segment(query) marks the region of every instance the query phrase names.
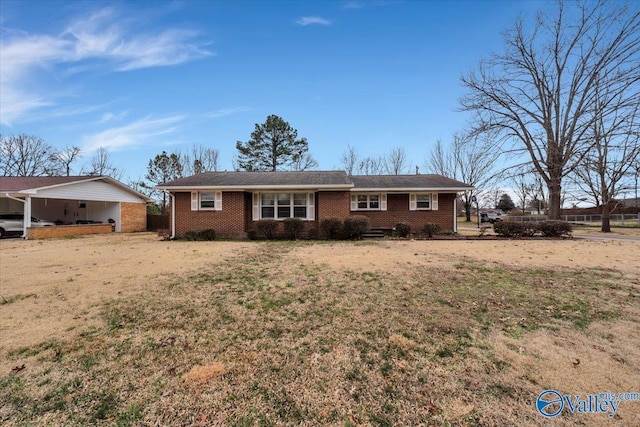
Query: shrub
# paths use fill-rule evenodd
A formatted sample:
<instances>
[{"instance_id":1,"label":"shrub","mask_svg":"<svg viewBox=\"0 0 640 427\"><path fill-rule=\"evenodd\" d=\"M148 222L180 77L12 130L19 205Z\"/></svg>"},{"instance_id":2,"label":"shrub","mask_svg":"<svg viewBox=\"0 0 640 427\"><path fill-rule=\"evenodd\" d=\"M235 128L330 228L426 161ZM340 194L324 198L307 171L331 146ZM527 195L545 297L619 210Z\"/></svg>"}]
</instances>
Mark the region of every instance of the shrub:
<instances>
[{"instance_id":1,"label":"shrub","mask_svg":"<svg viewBox=\"0 0 640 427\"><path fill-rule=\"evenodd\" d=\"M341 219L334 217L330 217L322 220L320 224L321 229L325 238L330 239L339 239L342 234L342 223Z\"/></svg>"},{"instance_id":2,"label":"shrub","mask_svg":"<svg viewBox=\"0 0 640 427\"><path fill-rule=\"evenodd\" d=\"M283 221L285 236L289 239L293 239L298 240L300 233L304 230L304 225L303 221L299 218L287 218Z\"/></svg>"},{"instance_id":3,"label":"shrub","mask_svg":"<svg viewBox=\"0 0 640 427\"><path fill-rule=\"evenodd\" d=\"M247 238L250 240L257 240L257 231L253 229L251 229L247 231Z\"/></svg>"},{"instance_id":4,"label":"shrub","mask_svg":"<svg viewBox=\"0 0 640 427\"><path fill-rule=\"evenodd\" d=\"M314 227L308 230L307 235L308 239L315 240L317 240L319 237L318 229Z\"/></svg>"},{"instance_id":5,"label":"shrub","mask_svg":"<svg viewBox=\"0 0 640 427\"><path fill-rule=\"evenodd\" d=\"M199 240L208 241L212 241L216 239L216 233L214 229L206 229L199 232L198 235Z\"/></svg>"},{"instance_id":6,"label":"shrub","mask_svg":"<svg viewBox=\"0 0 640 427\"><path fill-rule=\"evenodd\" d=\"M424 235L427 237L431 238L435 235L439 234L442 232L442 228L440 224L434 223L428 223L423 226L422 233Z\"/></svg>"},{"instance_id":7,"label":"shrub","mask_svg":"<svg viewBox=\"0 0 640 427\"><path fill-rule=\"evenodd\" d=\"M539 224L540 232L546 237L559 237L570 236L572 232L572 225L567 222L559 220L547 220L549 221L544 221Z\"/></svg>"},{"instance_id":8,"label":"shrub","mask_svg":"<svg viewBox=\"0 0 640 427\"><path fill-rule=\"evenodd\" d=\"M199 240L198 236L198 232L192 231L187 231L184 236L184 239L190 241L195 241Z\"/></svg>"},{"instance_id":9,"label":"shrub","mask_svg":"<svg viewBox=\"0 0 640 427\"><path fill-rule=\"evenodd\" d=\"M523 236L529 237L533 237L534 236L538 233L540 232L540 224L537 222L533 221L529 221L522 224L524 225Z\"/></svg>"},{"instance_id":10,"label":"shrub","mask_svg":"<svg viewBox=\"0 0 640 427\"><path fill-rule=\"evenodd\" d=\"M346 238L351 239L361 239L363 234L369 229L369 218L365 216L358 215L346 217L343 223L343 230Z\"/></svg>"},{"instance_id":11,"label":"shrub","mask_svg":"<svg viewBox=\"0 0 640 427\"><path fill-rule=\"evenodd\" d=\"M275 238L279 226L279 222L273 219L261 219L256 222L257 231L261 233L267 240L271 240Z\"/></svg>"},{"instance_id":12,"label":"shrub","mask_svg":"<svg viewBox=\"0 0 640 427\"><path fill-rule=\"evenodd\" d=\"M397 223L395 227L396 235L401 238L405 238L408 237L411 232L411 226L409 223L405 222L399 222L401 223Z\"/></svg>"},{"instance_id":13,"label":"shrub","mask_svg":"<svg viewBox=\"0 0 640 427\"><path fill-rule=\"evenodd\" d=\"M527 226L521 223L510 222L500 221L493 224L494 231L497 235L505 237L519 237L524 236L526 232Z\"/></svg>"}]
</instances>

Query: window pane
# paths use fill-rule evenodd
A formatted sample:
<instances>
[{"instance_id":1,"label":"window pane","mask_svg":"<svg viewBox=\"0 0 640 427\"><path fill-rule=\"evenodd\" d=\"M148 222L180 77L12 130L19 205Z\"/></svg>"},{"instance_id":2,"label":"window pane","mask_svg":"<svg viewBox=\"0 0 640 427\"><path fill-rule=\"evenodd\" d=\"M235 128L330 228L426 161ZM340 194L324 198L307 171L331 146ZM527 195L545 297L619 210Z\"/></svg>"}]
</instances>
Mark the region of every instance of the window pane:
<instances>
[{"instance_id":1,"label":"window pane","mask_svg":"<svg viewBox=\"0 0 640 427\"><path fill-rule=\"evenodd\" d=\"M291 202L291 195L287 193L282 193L278 194L278 205L281 206L289 206Z\"/></svg>"},{"instance_id":2,"label":"window pane","mask_svg":"<svg viewBox=\"0 0 640 427\"><path fill-rule=\"evenodd\" d=\"M262 213L261 217L264 218L274 218L274 207L262 207Z\"/></svg>"},{"instance_id":3,"label":"window pane","mask_svg":"<svg viewBox=\"0 0 640 427\"><path fill-rule=\"evenodd\" d=\"M265 206L274 206L275 195L273 194L266 193L261 195L262 201L262 205Z\"/></svg>"},{"instance_id":4,"label":"window pane","mask_svg":"<svg viewBox=\"0 0 640 427\"><path fill-rule=\"evenodd\" d=\"M305 207L294 207L294 217L299 218L306 218L307 216L307 208Z\"/></svg>"},{"instance_id":5,"label":"window pane","mask_svg":"<svg viewBox=\"0 0 640 427\"><path fill-rule=\"evenodd\" d=\"M367 195L358 195L357 198L358 202L367 202Z\"/></svg>"},{"instance_id":6,"label":"window pane","mask_svg":"<svg viewBox=\"0 0 640 427\"><path fill-rule=\"evenodd\" d=\"M289 206L278 206L278 218L289 218L291 215L291 211Z\"/></svg>"},{"instance_id":7,"label":"window pane","mask_svg":"<svg viewBox=\"0 0 640 427\"><path fill-rule=\"evenodd\" d=\"M214 208L215 206L215 193L209 192L204 192L200 194L200 207L203 208Z\"/></svg>"},{"instance_id":8,"label":"window pane","mask_svg":"<svg viewBox=\"0 0 640 427\"><path fill-rule=\"evenodd\" d=\"M371 200L369 207L371 209L379 209L379 202L375 201L376 202L372 201Z\"/></svg>"},{"instance_id":9,"label":"window pane","mask_svg":"<svg viewBox=\"0 0 640 427\"><path fill-rule=\"evenodd\" d=\"M375 194L377 195L370 195L369 197L370 201L375 202L373 201L378 202L379 200L379 195Z\"/></svg>"},{"instance_id":10,"label":"window pane","mask_svg":"<svg viewBox=\"0 0 640 427\"><path fill-rule=\"evenodd\" d=\"M429 209L430 207L431 195L429 194L419 194L416 196L416 200L417 204L416 203L417 208L422 209Z\"/></svg>"},{"instance_id":11,"label":"window pane","mask_svg":"<svg viewBox=\"0 0 640 427\"><path fill-rule=\"evenodd\" d=\"M294 205L299 206L306 206L307 200L307 195L305 194L294 194Z\"/></svg>"}]
</instances>

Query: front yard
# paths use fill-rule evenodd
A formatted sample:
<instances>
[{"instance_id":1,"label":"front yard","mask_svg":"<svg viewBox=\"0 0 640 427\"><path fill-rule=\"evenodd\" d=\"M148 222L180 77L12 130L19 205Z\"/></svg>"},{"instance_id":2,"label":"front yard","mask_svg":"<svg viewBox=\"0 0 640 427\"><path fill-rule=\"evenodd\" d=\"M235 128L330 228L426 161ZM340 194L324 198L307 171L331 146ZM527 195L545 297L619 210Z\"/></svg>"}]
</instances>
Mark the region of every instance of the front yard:
<instances>
[{"instance_id":1,"label":"front yard","mask_svg":"<svg viewBox=\"0 0 640 427\"><path fill-rule=\"evenodd\" d=\"M292 242L157 242L151 234L98 236L38 242L1 241L0 332L0 421L4 425L342 425L540 425L545 421L535 408L536 396L547 388L570 394L640 391L640 244L636 242L539 241L472 241ZM610 425L607 415L570 414L566 409L553 425ZM640 425L640 402L622 402L614 418L623 425Z\"/></svg>"}]
</instances>

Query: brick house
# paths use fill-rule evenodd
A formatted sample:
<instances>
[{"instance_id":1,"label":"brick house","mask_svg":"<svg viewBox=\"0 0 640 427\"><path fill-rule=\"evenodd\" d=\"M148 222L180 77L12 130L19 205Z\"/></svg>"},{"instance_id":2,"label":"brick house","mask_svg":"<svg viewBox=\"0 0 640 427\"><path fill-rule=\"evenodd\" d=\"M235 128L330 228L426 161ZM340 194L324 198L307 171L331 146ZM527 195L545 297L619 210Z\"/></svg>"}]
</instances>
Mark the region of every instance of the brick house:
<instances>
[{"instance_id":1,"label":"brick house","mask_svg":"<svg viewBox=\"0 0 640 427\"><path fill-rule=\"evenodd\" d=\"M471 189L469 185L438 175L349 176L343 171L284 171L280 172L209 172L183 178L157 186L170 194L171 237L182 237L187 232L213 228L219 237L236 238L246 237L247 232L255 228L255 222L261 219L273 219L280 220L291 217L301 218L305 223L305 231L318 227L323 218L336 217L343 219L351 215L363 215L369 217L371 228L392 228L399 222L409 222L414 230L420 229L427 223L438 223L447 231L457 231L456 220L456 194Z\"/></svg>"}]
</instances>

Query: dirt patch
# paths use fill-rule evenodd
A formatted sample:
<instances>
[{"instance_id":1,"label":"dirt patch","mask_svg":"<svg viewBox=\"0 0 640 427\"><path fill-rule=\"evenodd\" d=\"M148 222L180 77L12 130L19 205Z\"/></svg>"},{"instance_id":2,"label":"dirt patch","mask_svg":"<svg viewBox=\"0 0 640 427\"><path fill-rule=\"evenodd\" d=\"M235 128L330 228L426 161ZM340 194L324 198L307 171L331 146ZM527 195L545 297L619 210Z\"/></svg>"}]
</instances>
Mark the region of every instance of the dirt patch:
<instances>
[{"instance_id":1,"label":"dirt patch","mask_svg":"<svg viewBox=\"0 0 640 427\"><path fill-rule=\"evenodd\" d=\"M48 339L72 336L76 327L90 325L96 318L96 304L110 298L118 297L125 298L129 295L154 286L157 282L224 261L255 249L256 245L242 242L228 242L212 244L195 244L188 242L159 242L153 233L114 234L66 239L27 241L13 239L0 240L0 303L0 334L2 338L0 349L28 345Z\"/></svg>"},{"instance_id":2,"label":"dirt patch","mask_svg":"<svg viewBox=\"0 0 640 427\"><path fill-rule=\"evenodd\" d=\"M380 271L416 267L451 267L461 262L467 262L521 268L582 270L587 269L617 270L630 277L640 278L640 242L565 240L463 240L445 241L416 240L414 241L384 241L375 243L365 242L358 244L343 242L310 245L298 248L293 254L298 260L309 259L325 264L331 268Z\"/></svg>"}]
</instances>

